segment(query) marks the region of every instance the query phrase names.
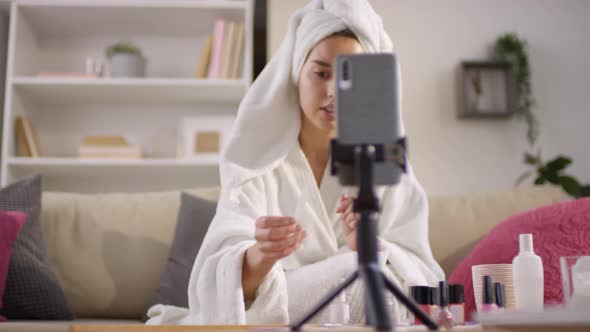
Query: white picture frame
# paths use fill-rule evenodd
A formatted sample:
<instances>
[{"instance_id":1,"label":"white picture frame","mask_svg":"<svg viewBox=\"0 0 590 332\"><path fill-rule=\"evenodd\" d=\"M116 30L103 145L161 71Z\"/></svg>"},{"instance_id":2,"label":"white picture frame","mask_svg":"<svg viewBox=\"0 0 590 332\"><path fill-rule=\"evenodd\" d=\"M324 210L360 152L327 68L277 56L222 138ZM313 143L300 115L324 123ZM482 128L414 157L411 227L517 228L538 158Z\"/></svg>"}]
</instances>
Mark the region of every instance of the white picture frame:
<instances>
[{"instance_id":1,"label":"white picture frame","mask_svg":"<svg viewBox=\"0 0 590 332\"><path fill-rule=\"evenodd\" d=\"M220 153L227 142L232 125L235 119L234 116L226 115L202 115L204 116L188 117L182 118L180 123L178 152L177 155L179 159L197 160L205 162L219 162Z\"/></svg>"}]
</instances>

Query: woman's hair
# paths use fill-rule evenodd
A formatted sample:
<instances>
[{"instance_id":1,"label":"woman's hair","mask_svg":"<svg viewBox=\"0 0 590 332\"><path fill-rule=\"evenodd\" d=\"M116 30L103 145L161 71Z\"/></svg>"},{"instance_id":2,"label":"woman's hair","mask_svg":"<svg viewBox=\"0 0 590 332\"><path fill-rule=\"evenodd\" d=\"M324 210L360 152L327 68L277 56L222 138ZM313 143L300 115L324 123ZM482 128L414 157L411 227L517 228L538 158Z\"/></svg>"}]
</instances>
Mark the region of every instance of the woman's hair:
<instances>
[{"instance_id":1,"label":"woman's hair","mask_svg":"<svg viewBox=\"0 0 590 332\"><path fill-rule=\"evenodd\" d=\"M326 37L327 38L336 36L352 38L356 40L358 42L360 42L356 35L355 35L353 31L347 28L348 29L341 30L333 33Z\"/></svg>"}]
</instances>

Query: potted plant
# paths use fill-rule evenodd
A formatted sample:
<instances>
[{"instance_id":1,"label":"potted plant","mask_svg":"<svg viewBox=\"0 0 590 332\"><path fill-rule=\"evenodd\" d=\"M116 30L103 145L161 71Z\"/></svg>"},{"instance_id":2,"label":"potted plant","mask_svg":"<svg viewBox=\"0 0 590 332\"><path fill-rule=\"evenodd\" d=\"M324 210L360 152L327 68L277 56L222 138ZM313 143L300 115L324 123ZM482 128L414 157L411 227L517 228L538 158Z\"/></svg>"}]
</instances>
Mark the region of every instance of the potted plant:
<instances>
[{"instance_id":1,"label":"potted plant","mask_svg":"<svg viewBox=\"0 0 590 332\"><path fill-rule=\"evenodd\" d=\"M106 48L105 53L110 63L110 75L113 77L141 77L145 76L145 70L146 62L139 48L131 42L118 42Z\"/></svg>"},{"instance_id":2,"label":"potted plant","mask_svg":"<svg viewBox=\"0 0 590 332\"><path fill-rule=\"evenodd\" d=\"M527 140L530 146L534 146L539 136L539 125L535 114L532 110L535 105L535 100L532 94L531 75L528 53L528 46L526 40L513 33L508 33L499 37L496 42L494 51L496 59L511 63L514 69L516 79L517 105L516 114L525 120L527 127Z\"/></svg>"},{"instance_id":3,"label":"potted plant","mask_svg":"<svg viewBox=\"0 0 590 332\"><path fill-rule=\"evenodd\" d=\"M498 38L495 45L495 57L501 60L511 62L515 70L517 83L518 107L517 112L525 121L527 125L527 139L530 149L534 150L540 133L538 121L532 109L536 105L532 92L530 63L527 51L527 41L512 33L508 33ZM533 175L535 185L542 185L548 183L559 186L573 198L590 197L590 184L581 183L571 175L565 173L564 170L573 162L569 156L560 155L549 161L544 161L541 154L541 149L537 147L537 152L524 152L524 163L531 168L524 172L517 180L517 185Z\"/></svg>"}]
</instances>

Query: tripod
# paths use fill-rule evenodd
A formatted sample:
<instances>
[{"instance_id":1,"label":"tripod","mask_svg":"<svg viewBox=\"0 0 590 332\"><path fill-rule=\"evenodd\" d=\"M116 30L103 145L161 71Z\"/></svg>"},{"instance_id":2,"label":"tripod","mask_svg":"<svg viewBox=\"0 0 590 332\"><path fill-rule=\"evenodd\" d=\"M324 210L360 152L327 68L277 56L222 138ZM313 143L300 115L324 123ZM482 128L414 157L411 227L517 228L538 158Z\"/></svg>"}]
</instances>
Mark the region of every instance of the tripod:
<instances>
[{"instance_id":1,"label":"tripod","mask_svg":"<svg viewBox=\"0 0 590 332\"><path fill-rule=\"evenodd\" d=\"M406 296L403 291L386 277L379 267L377 251L377 224L375 215L379 210L379 203L373 188L373 164L375 160L383 160L386 154L383 147L379 147L379 151L372 145L362 145L354 147L354 157L355 169L359 187L358 196L353 205L354 211L360 214L360 219L357 225L357 235L358 269L333 291L322 299L314 309L300 320L290 327L292 331L299 331L303 325L320 312L335 298L358 278L362 278L365 288L365 309L367 325L371 325L378 331L390 331L394 328L385 301L385 287L404 305L431 330L435 330L439 327L427 314L422 311L414 301ZM332 148L341 150L332 152L333 156L342 155L344 147L340 147L338 143L332 142ZM405 152L405 143L402 139L402 143Z\"/></svg>"}]
</instances>

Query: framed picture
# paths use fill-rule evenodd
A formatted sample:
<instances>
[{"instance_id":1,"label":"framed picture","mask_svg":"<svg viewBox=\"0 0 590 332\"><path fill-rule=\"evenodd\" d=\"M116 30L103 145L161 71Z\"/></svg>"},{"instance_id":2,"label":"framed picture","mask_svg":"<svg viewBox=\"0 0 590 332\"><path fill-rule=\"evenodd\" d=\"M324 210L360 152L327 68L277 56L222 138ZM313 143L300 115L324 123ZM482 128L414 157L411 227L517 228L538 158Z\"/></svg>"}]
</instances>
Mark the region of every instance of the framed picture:
<instances>
[{"instance_id":1,"label":"framed picture","mask_svg":"<svg viewBox=\"0 0 590 332\"><path fill-rule=\"evenodd\" d=\"M516 110L516 87L513 69L511 64L507 62L478 62L468 61L462 63L462 80L463 106L459 111L459 117L507 117L513 114Z\"/></svg>"},{"instance_id":2,"label":"framed picture","mask_svg":"<svg viewBox=\"0 0 590 332\"><path fill-rule=\"evenodd\" d=\"M219 156L222 149L226 143L234 120L234 116L224 115L217 115L213 116L205 115L203 116L191 117L183 118L180 123L179 140L178 157L185 159L198 159L198 160L215 162L219 161Z\"/></svg>"}]
</instances>

